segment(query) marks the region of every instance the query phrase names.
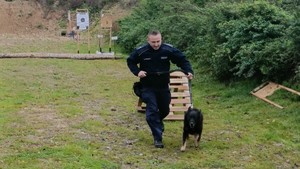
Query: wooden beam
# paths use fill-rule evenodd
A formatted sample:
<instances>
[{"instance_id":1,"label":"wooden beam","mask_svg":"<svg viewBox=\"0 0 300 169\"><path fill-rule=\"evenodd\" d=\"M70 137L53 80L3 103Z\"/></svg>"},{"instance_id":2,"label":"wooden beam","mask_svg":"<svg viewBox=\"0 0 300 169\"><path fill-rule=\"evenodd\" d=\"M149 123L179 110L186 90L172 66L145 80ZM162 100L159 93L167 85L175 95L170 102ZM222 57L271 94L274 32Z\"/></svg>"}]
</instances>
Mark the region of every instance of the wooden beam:
<instances>
[{"instance_id":1,"label":"wooden beam","mask_svg":"<svg viewBox=\"0 0 300 169\"><path fill-rule=\"evenodd\" d=\"M109 54L82 54L64 53L0 53L0 59L11 58L40 58L47 59L51 58L58 59L71 59L88 60L107 59L121 59L121 57L116 56Z\"/></svg>"}]
</instances>

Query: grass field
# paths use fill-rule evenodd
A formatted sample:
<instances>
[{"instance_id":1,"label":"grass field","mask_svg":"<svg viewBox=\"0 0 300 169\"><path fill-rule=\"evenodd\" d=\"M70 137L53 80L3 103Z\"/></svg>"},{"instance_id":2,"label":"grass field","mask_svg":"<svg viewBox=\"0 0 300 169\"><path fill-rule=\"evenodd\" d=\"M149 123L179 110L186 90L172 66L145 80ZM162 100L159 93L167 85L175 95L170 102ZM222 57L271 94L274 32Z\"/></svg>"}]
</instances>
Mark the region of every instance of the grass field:
<instances>
[{"instance_id":1,"label":"grass field","mask_svg":"<svg viewBox=\"0 0 300 169\"><path fill-rule=\"evenodd\" d=\"M192 147L192 140L189 140L186 152L180 152L183 121L165 121L164 149L155 149L152 142L152 137L143 113L136 112L135 108L137 99L132 92L132 83L138 79L129 72L124 59L116 60L75 60L53 59L0 59L1 70L0 75L0 168L7 169L17 169L21 168L36 169L48 169L57 168L72 169L92 168L97 169L130 168L163 168L168 169L229 168L262 169L279 168L300 168L300 104L299 97L286 94L280 91L271 97L286 108L279 109L260 100L249 94L257 85L253 82L242 82L227 84L220 83L212 79L208 73L197 69L192 87L194 106L201 109L204 114L204 128L199 150ZM53 45L49 47L41 47L33 45L37 51L61 51ZM18 53L18 45L12 43L9 49ZM31 47L22 44L22 52L29 51ZM58 45L63 48L69 45ZM1 45L0 49L8 49Z\"/></svg>"}]
</instances>

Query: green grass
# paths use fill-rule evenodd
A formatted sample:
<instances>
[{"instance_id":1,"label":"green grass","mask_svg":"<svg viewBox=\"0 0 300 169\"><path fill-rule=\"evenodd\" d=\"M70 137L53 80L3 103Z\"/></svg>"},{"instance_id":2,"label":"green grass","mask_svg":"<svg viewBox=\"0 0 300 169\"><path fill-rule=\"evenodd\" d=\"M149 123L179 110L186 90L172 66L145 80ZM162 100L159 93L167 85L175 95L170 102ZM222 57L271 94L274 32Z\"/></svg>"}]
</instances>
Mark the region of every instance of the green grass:
<instances>
[{"instance_id":1,"label":"green grass","mask_svg":"<svg viewBox=\"0 0 300 169\"><path fill-rule=\"evenodd\" d=\"M66 169L87 168L103 168L107 169L120 168L173 168L177 169L220 168L244 168L248 169L259 168L297 168L300 164L300 102L297 96L288 97L284 94L275 94L271 99L284 105L285 109L279 109L254 97L249 93L258 85L250 81L226 84L218 83L205 72L197 69L192 90L194 106L201 109L204 114L204 128L200 148L196 149L192 146L193 142L189 140L186 152L180 152L183 121L166 121L164 139L165 149L155 149L152 142L152 137L143 113L136 112L137 99L132 92L132 83L138 79L129 72L125 60L75 60L53 59L0 59L0 87L0 168L6 169L23 168L34 169L43 168L62 168Z\"/></svg>"},{"instance_id":2,"label":"green grass","mask_svg":"<svg viewBox=\"0 0 300 169\"><path fill-rule=\"evenodd\" d=\"M17 53L32 52L55 53L76 53L85 54L89 53L94 54L98 51L100 51L99 46L99 40L96 35L90 35L90 42L88 42L88 37L87 33L83 33L79 41L70 37L54 37L50 38L30 36L15 37L12 35L7 35L3 37L0 40L0 53ZM127 56L119 52L123 50L117 45L112 42L110 47L108 41L102 43L101 47L103 52L108 53L111 47L111 52L115 52L116 55L121 56ZM3 42L6 45L1 45Z\"/></svg>"}]
</instances>

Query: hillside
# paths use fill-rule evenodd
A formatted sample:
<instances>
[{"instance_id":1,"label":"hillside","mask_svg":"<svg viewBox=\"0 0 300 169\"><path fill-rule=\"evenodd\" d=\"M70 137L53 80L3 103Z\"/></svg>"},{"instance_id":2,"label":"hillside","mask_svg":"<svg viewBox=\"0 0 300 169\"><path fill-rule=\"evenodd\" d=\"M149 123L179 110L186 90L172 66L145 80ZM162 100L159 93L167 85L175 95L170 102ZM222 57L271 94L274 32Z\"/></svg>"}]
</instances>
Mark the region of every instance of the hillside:
<instances>
[{"instance_id":1,"label":"hillside","mask_svg":"<svg viewBox=\"0 0 300 169\"><path fill-rule=\"evenodd\" d=\"M50 8L50 9L43 8L37 1L29 0L16 0L12 1L0 1L0 22L2 23L0 29L0 35L10 34L17 35L41 35L45 36L52 35L60 35L60 31L65 28L59 27L59 21L63 19L67 21L66 14L68 12L57 9ZM129 2L123 1L108 8L113 14L113 20L115 21L127 15L130 11L130 6L134 6ZM98 21L94 20L89 22L93 23L92 24Z\"/></svg>"},{"instance_id":2,"label":"hillside","mask_svg":"<svg viewBox=\"0 0 300 169\"><path fill-rule=\"evenodd\" d=\"M0 22L2 23L0 29L0 34L13 34L22 35L45 34L52 34L58 31L59 29L57 22L58 19L62 16L62 12L55 11L49 11L45 12L39 4L34 1L28 1L16 0L11 2L4 1L0 1Z\"/></svg>"}]
</instances>

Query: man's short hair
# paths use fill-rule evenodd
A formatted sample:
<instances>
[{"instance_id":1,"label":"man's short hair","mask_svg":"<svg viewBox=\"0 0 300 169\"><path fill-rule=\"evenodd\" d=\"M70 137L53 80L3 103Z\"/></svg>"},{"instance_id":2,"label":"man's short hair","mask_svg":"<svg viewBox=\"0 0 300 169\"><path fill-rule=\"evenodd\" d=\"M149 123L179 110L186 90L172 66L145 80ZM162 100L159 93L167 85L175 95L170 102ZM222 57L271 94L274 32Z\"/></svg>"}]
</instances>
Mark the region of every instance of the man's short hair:
<instances>
[{"instance_id":1,"label":"man's short hair","mask_svg":"<svg viewBox=\"0 0 300 169\"><path fill-rule=\"evenodd\" d=\"M161 34L160 31L156 30L151 30L148 32L148 36L152 35L156 35Z\"/></svg>"}]
</instances>

